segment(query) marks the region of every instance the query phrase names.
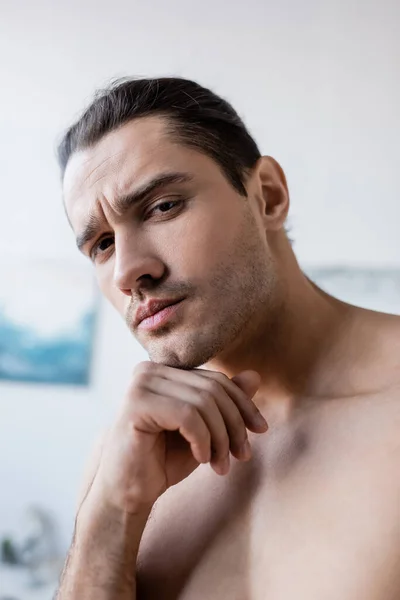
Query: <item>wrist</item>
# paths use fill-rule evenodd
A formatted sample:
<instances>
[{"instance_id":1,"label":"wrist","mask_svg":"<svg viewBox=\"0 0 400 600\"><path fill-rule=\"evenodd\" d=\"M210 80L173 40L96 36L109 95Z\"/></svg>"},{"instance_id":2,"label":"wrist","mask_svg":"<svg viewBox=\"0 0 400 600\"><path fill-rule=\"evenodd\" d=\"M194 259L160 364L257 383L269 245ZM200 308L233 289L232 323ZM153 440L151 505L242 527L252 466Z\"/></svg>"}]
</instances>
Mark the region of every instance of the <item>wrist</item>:
<instances>
[{"instance_id":1,"label":"wrist","mask_svg":"<svg viewBox=\"0 0 400 600\"><path fill-rule=\"evenodd\" d=\"M81 506L76 517L75 526L75 535L83 540L110 536L114 538L118 538L121 543L134 546L138 544L148 519L151 511L151 507L145 506L138 506L132 511L123 510L99 498L87 498Z\"/></svg>"},{"instance_id":2,"label":"wrist","mask_svg":"<svg viewBox=\"0 0 400 600\"><path fill-rule=\"evenodd\" d=\"M77 522L86 524L91 527L97 524L114 520L118 526L118 524L129 528L130 523L138 524L142 521L146 523L152 509L153 504L134 502L128 504L120 499L118 501L108 497L100 483L97 477L93 483L87 495L79 507L77 514Z\"/></svg>"}]
</instances>

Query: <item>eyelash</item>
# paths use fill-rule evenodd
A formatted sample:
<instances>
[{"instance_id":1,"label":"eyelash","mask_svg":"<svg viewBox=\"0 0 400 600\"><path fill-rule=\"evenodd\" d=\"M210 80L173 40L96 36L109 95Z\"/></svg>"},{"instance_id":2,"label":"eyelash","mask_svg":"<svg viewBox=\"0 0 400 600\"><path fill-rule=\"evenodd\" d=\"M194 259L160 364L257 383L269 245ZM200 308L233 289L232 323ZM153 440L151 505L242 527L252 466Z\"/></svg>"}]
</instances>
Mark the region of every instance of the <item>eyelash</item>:
<instances>
[{"instance_id":1,"label":"eyelash","mask_svg":"<svg viewBox=\"0 0 400 600\"><path fill-rule=\"evenodd\" d=\"M174 200L170 199L172 200L163 200L154 205L148 212L147 214L151 214L152 213L158 208L163 205L168 204L173 204L172 210L177 207L177 206L182 204L183 200L182 199L178 199ZM165 211L168 212L170 211Z\"/></svg>"},{"instance_id":2,"label":"eyelash","mask_svg":"<svg viewBox=\"0 0 400 600\"><path fill-rule=\"evenodd\" d=\"M183 199L178 199L176 200L163 200L154 205L145 215L147 217L153 213L157 208L166 204L173 204L171 210L178 207L183 203ZM96 257L100 246L103 242L108 241L114 241L113 236L106 236L108 237L101 238L93 247L90 252L90 255L93 261ZM105 250L101 251L102 253L106 252L109 247L108 245ZM170 211L165 211L164 215Z\"/></svg>"}]
</instances>

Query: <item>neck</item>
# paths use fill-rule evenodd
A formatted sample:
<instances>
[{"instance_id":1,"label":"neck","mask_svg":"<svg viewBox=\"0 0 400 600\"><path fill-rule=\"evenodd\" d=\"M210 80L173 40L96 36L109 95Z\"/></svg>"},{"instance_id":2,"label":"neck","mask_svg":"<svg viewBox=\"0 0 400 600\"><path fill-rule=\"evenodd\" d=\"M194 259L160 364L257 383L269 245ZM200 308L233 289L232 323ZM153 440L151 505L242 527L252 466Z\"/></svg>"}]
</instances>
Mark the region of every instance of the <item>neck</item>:
<instances>
[{"instance_id":1,"label":"neck","mask_svg":"<svg viewBox=\"0 0 400 600\"><path fill-rule=\"evenodd\" d=\"M318 396L327 363L340 339L344 324L351 309L348 305L328 295L309 280L302 272L293 253L291 248L280 254L278 265L279 272L286 275L279 280L275 309L266 311L267 315L262 314L258 320L252 324L252 331L248 331L232 346L207 364L207 368L220 371L231 377L246 369L256 370L261 375L261 384L254 400L261 410L265 409L268 415L286 419L296 407L299 398Z\"/></svg>"}]
</instances>

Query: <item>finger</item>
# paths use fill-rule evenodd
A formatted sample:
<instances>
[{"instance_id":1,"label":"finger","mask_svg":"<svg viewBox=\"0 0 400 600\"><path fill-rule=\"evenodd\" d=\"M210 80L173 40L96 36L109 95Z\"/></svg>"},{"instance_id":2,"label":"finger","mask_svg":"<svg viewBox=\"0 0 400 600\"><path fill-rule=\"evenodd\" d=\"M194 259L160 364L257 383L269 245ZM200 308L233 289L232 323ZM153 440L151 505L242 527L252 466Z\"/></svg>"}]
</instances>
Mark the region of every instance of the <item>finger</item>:
<instances>
[{"instance_id":1,"label":"finger","mask_svg":"<svg viewBox=\"0 0 400 600\"><path fill-rule=\"evenodd\" d=\"M245 427L242 418L234 405L225 394L220 386L213 392L206 387L210 388L209 384L200 389L182 382L155 376L148 378L145 384L145 389L162 397L166 395L170 398L174 398L183 403L189 403L194 406L200 413L210 432L212 453L211 461L211 465L218 474L225 474L229 468L230 437L228 431L234 429L229 424L232 420L229 416L229 404L231 405L232 411L235 410L237 414L237 418L240 422L239 426L243 429L245 438ZM222 402L228 405L223 414L220 409L221 399L217 400L215 392L219 392L221 396L225 395L227 399L222 399ZM192 376L191 381L193 383L198 380Z\"/></svg>"},{"instance_id":2,"label":"finger","mask_svg":"<svg viewBox=\"0 0 400 600\"><path fill-rule=\"evenodd\" d=\"M237 384L222 373L200 369L187 370L178 369L164 365L157 365L157 370L156 372L159 376L178 381L191 385L193 375L218 381L235 403L244 421L247 428L254 432L259 433L264 432L268 429L268 425L258 409L254 403ZM243 373L257 373L253 371L246 371L238 375L239 380L238 383L241 383L241 377Z\"/></svg>"},{"instance_id":3,"label":"finger","mask_svg":"<svg viewBox=\"0 0 400 600\"><path fill-rule=\"evenodd\" d=\"M251 457L251 450L248 438L245 422L240 412L232 398L228 394L222 385L213 379L204 377L197 382L201 387L203 393L211 395L214 398L219 410L221 413L228 432L230 449L231 453L239 460L249 460Z\"/></svg>"},{"instance_id":4,"label":"finger","mask_svg":"<svg viewBox=\"0 0 400 600\"><path fill-rule=\"evenodd\" d=\"M145 396L139 401L135 402L135 408L133 416L133 423L134 429L142 433L158 433L162 431L178 431L189 444L194 458L200 463L208 463L211 459L211 434L201 414L193 404L183 402L175 398L157 394L147 390Z\"/></svg>"},{"instance_id":5,"label":"finger","mask_svg":"<svg viewBox=\"0 0 400 600\"><path fill-rule=\"evenodd\" d=\"M204 377L200 376L197 369L189 371L185 371L178 369L168 368L169 370L163 368L159 370L159 375L165 377L161 380L165 382L170 382L174 381L197 389L197 396L192 398L195 403L200 389L201 396L206 401L216 403L224 421L228 437L228 446L225 445L221 452L219 442L215 448L217 461L221 463L221 467L225 470L227 466L227 458L230 450L235 458L239 460L249 460L251 457L251 449L249 444L245 422L234 400L220 383L211 378ZM243 404L251 402L244 397ZM238 388L236 393L241 394L244 393ZM213 421L210 422L210 430L212 430ZM233 383L232 388L237 387ZM212 437L214 439L213 430Z\"/></svg>"},{"instance_id":6,"label":"finger","mask_svg":"<svg viewBox=\"0 0 400 600\"><path fill-rule=\"evenodd\" d=\"M261 382L261 378L258 372L251 370L246 370L241 372L229 379L233 382L245 393L247 397L252 399L258 390L260 386Z\"/></svg>"},{"instance_id":7,"label":"finger","mask_svg":"<svg viewBox=\"0 0 400 600\"><path fill-rule=\"evenodd\" d=\"M264 432L268 429L268 425L264 418L257 407L252 401L250 396L245 393L235 382L228 378L225 374L201 369L194 370L199 373L202 377L216 381L222 386L235 403L244 421L247 428L256 433ZM253 396L256 391L253 386L254 391ZM242 375L241 373L238 378Z\"/></svg>"}]
</instances>

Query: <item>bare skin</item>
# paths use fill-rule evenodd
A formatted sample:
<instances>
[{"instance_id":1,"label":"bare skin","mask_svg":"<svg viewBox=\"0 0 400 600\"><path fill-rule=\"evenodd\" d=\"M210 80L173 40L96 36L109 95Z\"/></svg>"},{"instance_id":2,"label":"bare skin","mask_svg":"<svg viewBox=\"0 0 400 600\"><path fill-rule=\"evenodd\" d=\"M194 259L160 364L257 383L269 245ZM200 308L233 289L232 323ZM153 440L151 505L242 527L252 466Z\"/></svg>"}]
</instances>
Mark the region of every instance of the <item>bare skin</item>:
<instances>
[{"instance_id":1,"label":"bare skin","mask_svg":"<svg viewBox=\"0 0 400 600\"><path fill-rule=\"evenodd\" d=\"M287 416L269 420L270 429L264 437L249 436L253 450L253 458L247 465L235 461L228 476L221 480L203 465L178 486L169 490L157 503L143 536L139 556L139 597L194 600L205 598L261 599L320 598L368 599L398 598L400 589L400 479L398 475L400 456L400 375L388 369L386 385L378 390L375 383L381 379L382 356L377 355L364 374L363 387L350 393L352 381L348 381L349 395L297 398L299 406ZM382 328L387 330L388 338L399 331L397 320L386 321L382 318ZM371 393L364 392L369 382Z\"/></svg>"},{"instance_id":2,"label":"bare skin","mask_svg":"<svg viewBox=\"0 0 400 600\"><path fill-rule=\"evenodd\" d=\"M400 593L400 318L348 306L321 291L303 276L283 229L290 203L284 174L273 158L263 157L247 180L248 199L238 195L212 160L167 138L162 119L152 117L130 123L105 137L96 146L72 156L64 182L66 210L76 235L80 237L91 211L99 220L94 238L87 240L82 250L93 257L101 290L125 319L154 362L172 369L173 380L183 367L192 385L221 373L247 395L269 423L268 432L252 427L242 410L241 444L248 435L253 457L245 460L229 431L231 458L229 469L222 465L227 452L226 439L213 459L198 455L186 436L187 469L180 470L174 485L155 490L148 482L136 490L133 514L144 501L146 518L133 554L137 599L288 599L394 600ZM133 314L142 299L152 297L185 296L185 300L166 326L153 332L133 326ZM115 445L115 440L89 467L83 495L86 514L106 496L111 506L110 475L117 469L104 466ZM146 211L163 202L182 202L144 215L143 205L123 213L117 200L158 175L172 172L189 174L185 181L168 183L146 200ZM153 373L148 373L154 393L162 394L162 386L155 389ZM141 395L136 386L129 397L140 403ZM255 379L241 374L248 369L259 374Z\"/></svg>"}]
</instances>

